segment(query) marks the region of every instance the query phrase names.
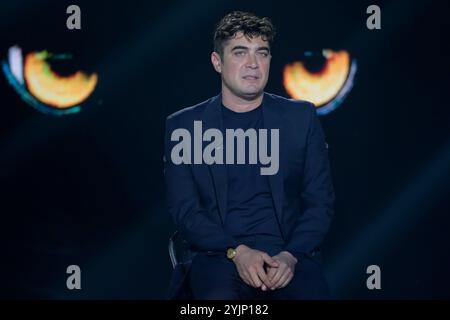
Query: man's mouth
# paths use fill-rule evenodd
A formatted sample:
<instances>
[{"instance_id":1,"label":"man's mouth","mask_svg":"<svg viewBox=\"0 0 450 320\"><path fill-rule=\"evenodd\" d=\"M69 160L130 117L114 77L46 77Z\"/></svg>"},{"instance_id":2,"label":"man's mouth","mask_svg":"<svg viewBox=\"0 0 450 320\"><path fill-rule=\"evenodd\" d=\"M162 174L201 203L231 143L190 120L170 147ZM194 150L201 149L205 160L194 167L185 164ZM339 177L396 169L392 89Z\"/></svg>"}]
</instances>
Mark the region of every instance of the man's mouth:
<instances>
[{"instance_id":1,"label":"man's mouth","mask_svg":"<svg viewBox=\"0 0 450 320\"><path fill-rule=\"evenodd\" d=\"M242 77L246 80L256 80L260 78L257 76L253 76L250 75Z\"/></svg>"}]
</instances>

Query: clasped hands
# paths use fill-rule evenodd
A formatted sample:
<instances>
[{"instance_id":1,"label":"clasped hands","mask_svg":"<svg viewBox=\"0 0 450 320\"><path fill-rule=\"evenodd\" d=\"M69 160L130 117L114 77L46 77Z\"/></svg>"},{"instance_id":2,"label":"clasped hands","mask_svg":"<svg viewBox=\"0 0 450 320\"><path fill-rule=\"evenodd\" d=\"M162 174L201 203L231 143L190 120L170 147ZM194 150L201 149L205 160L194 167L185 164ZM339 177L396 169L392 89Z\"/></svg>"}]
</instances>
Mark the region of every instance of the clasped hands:
<instances>
[{"instance_id":1,"label":"clasped hands","mask_svg":"<svg viewBox=\"0 0 450 320\"><path fill-rule=\"evenodd\" d=\"M244 245L239 245L236 249L236 255L233 259L241 279L247 284L255 288L260 288L264 291L269 289L274 290L287 286L294 276L295 267L297 260L292 254L287 251L282 251L278 254L272 257L262 251L253 249Z\"/></svg>"}]
</instances>

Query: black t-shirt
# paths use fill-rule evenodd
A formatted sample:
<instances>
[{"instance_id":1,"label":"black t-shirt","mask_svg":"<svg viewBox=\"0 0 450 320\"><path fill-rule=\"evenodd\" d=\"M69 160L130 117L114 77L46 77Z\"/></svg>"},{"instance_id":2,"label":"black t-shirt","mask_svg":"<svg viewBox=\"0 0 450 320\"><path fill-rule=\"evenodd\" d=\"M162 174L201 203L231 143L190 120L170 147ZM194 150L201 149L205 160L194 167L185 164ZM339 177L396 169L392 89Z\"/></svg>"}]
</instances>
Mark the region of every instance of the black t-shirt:
<instances>
[{"instance_id":1,"label":"black t-shirt","mask_svg":"<svg viewBox=\"0 0 450 320\"><path fill-rule=\"evenodd\" d=\"M261 175L260 170L261 165L258 158L256 164L249 164L249 144L247 138L245 145L245 164L237 164L237 142L235 138L234 149L234 164L227 164L227 185L228 189L227 198L227 212L225 224L225 228L230 234L244 243L254 248L270 252L274 254L282 248L283 243L274 207L273 200L268 178L266 175ZM222 111L224 130L229 129L242 129L245 131L250 128L255 129L258 137L258 130L264 128L263 123L263 118L262 105L248 112L237 113L222 105ZM225 153L226 151L226 144L224 143Z\"/></svg>"}]
</instances>

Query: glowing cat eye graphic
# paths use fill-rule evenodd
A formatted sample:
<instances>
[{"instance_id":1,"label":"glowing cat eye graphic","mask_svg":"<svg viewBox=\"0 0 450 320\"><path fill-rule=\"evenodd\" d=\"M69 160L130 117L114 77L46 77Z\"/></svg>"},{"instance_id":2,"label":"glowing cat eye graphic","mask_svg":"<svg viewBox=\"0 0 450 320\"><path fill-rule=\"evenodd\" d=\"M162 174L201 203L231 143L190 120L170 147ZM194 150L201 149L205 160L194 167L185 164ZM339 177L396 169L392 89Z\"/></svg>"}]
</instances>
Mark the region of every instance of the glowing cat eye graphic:
<instances>
[{"instance_id":1,"label":"glowing cat eye graphic","mask_svg":"<svg viewBox=\"0 0 450 320\"><path fill-rule=\"evenodd\" d=\"M305 100L313 102L316 106L319 115L324 115L329 113L338 107L343 101L353 86L354 78L357 68L357 64L355 59L352 60L349 53L343 50L337 52L330 50L324 50L320 53L306 52L303 60L294 62L285 66L283 73L283 81L284 87L288 94L294 99Z\"/></svg>"},{"instance_id":2,"label":"glowing cat eye graphic","mask_svg":"<svg viewBox=\"0 0 450 320\"><path fill-rule=\"evenodd\" d=\"M56 115L64 115L78 112L82 109L80 104L84 101L91 95L95 88L98 80L97 74L88 75L80 71L78 71L68 76L61 76L51 69L51 60L61 59L68 60L72 57L69 55L58 55L47 52L49 51L32 52L27 54L23 64L23 59L22 50L17 46L9 48L8 55L8 61L2 61L2 69L9 82L23 100L38 110L44 113Z\"/></svg>"}]
</instances>

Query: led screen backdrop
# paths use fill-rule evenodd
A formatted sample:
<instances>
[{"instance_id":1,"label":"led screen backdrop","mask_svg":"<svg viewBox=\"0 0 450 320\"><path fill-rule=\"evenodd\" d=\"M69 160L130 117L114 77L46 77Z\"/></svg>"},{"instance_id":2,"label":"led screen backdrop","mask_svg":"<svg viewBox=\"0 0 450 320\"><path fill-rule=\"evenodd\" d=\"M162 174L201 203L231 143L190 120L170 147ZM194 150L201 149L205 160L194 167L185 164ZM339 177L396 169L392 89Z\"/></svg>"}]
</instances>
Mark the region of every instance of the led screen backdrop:
<instances>
[{"instance_id":1,"label":"led screen backdrop","mask_svg":"<svg viewBox=\"0 0 450 320\"><path fill-rule=\"evenodd\" d=\"M333 224L323 246L325 273L335 298L354 299L450 298L449 267L450 113L447 94L449 85L448 34L448 4L444 1L249 1L77 1L81 16L80 30L67 12L70 1L37 1L1 2L0 10L0 202L2 252L0 296L9 298L82 299L107 298L130 299L164 299L172 267L167 247L174 225L166 210L162 159L165 117L182 108L193 105L219 93L221 80L210 63L214 25L223 15L234 10L250 11L271 18L277 30L272 52L270 76L266 91L292 99L308 100L314 103L326 136L337 199ZM81 271L81 290L68 290L69 266L78 266ZM381 29L370 29L368 7L374 4L381 9ZM378 266L381 274L381 289L367 289L371 266Z\"/></svg>"}]
</instances>

